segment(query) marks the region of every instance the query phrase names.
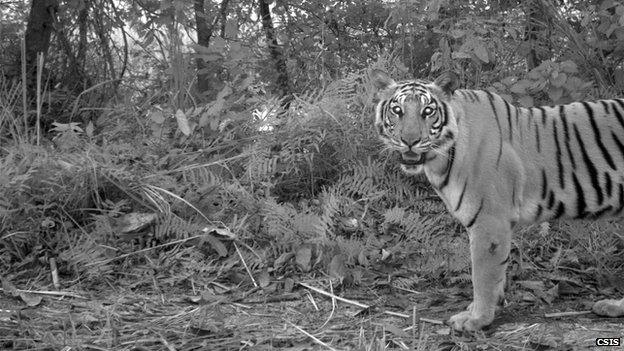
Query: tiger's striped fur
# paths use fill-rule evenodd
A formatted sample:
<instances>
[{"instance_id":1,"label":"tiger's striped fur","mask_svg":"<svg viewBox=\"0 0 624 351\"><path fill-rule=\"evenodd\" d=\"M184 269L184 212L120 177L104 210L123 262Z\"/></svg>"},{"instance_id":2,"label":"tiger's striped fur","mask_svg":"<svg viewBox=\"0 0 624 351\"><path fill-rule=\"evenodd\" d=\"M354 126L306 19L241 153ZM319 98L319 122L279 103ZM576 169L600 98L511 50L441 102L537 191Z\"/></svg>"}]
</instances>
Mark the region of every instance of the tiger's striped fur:
<instances>
[{"instance_id":1,"label":"tiger's striped fur","mask_svg":"<svg viewBox=\"0 0 624 351\"><path fill-rule=\"evenodd\" d=\"M408 173L424 173L451 213L467 228L470 238L474 297L469 309L450 318L449 323L457 330L477 330L492 322L496 305L502 298L512 230L516 224L534 223L557 218L590 218L620 215L624 209L624 100L620 99L570 103L566 105L524 108L511 105L493 92L476 90L455 90L456 80L452 74L444 75L434 82L417 80L396 82L383 72L374 70L371 75L378 92L379 101L376 108L375 125L380 137L388 147L401 153L403 170Z\"/></svg>"}]
</instances>

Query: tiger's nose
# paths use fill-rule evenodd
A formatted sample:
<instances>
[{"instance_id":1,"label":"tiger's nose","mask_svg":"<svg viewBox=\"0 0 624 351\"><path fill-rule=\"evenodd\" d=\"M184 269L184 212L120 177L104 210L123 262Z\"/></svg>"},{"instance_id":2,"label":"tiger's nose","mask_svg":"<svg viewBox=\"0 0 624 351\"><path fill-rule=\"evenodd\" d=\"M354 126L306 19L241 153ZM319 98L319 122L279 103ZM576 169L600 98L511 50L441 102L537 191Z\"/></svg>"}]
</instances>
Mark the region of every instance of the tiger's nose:
<instances>
[{"instance_id":1,"label":"tiger's nose","mask_svg":"<svg viewBox=\"0 0 624 351\"><path fill-rule=\"evenodd\" d=\"M413 147L414 146L419 143L421 139L419 136L415 135L408 135L410 136L401 137L401 141L409 148Z\"/></svg>"}]
</instances>

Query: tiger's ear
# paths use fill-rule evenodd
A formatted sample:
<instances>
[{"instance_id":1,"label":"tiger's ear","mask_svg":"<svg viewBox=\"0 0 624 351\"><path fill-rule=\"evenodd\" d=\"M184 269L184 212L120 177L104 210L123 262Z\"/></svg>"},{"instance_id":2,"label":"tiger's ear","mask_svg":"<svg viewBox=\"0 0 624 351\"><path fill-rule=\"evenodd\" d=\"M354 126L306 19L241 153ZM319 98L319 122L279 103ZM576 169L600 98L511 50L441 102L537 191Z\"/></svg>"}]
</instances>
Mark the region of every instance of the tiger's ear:
<instances>
[{"instance_id":1,"label":"tiger's ear","mask_svg":"<svg viewBox=\"0 0 624 351\"><path fill-rule=\"evenodd\" d=\"M375 88L379 91L383 90L390 86L391 85L395 84L395 81L385 72L377 69L373 69L370 73L371 82L372 82Z\"/></svg>"},{"instance_id":2,"label":"tiger's ear","mask_svg":"<svg viewBox=\"0 0 624 351\"><path fill-rule=\"evenodd\" d=\"M434 83L444 91L447 95L452 95L455 90L459 87L459 78L455 72L448 71L443 73L436 79Z\"/></svg>"}]
</instances>

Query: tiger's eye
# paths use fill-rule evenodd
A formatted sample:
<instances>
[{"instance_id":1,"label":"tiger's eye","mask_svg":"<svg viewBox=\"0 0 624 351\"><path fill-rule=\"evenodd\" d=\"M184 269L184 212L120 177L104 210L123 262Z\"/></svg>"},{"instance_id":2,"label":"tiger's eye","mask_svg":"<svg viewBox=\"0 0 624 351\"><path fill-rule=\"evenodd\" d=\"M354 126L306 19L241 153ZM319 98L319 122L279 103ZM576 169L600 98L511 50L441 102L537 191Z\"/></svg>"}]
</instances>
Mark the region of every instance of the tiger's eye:
<instances>
[{"instance_id":1,"label":"tiger's eye","mask_svg":"<svg viewBox=\"0 0 624 351\"><path fill-rule=\"evenodd\" d=\"M426 116L432 116L430 115L434 114L435 110L432 108L428 106L423 109L423 115Z\"/></svg>"},{"instance_id":2,"label":"tiger's eye","mask_svg":"<svg viewBox=\"0 0 624 351\"><path fill-rule=\"evenodd\" d=\"M392 107L392 112L397 115L398 115L402 114L402 110L401 107L397 106L393 106L395 107Z\"/></svg>"}]
</instances>

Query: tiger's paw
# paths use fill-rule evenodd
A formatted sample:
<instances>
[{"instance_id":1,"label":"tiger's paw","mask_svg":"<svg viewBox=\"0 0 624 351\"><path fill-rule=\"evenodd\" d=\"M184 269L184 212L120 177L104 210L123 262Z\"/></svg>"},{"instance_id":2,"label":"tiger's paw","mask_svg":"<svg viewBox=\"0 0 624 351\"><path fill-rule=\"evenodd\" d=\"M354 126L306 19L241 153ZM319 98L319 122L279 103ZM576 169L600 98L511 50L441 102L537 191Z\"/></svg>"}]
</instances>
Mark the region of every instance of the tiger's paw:
<instances>
[{"instance_id":1,"label":"tiger's paw","mask_svg":"<svg viewBox=\"0 0 624 351\"><path fill-rule=\"evenodd\" d=\"M610 300L612 299L602 300L597 302L593 305L592 310L595 314L602 316L613 317L619 317L624 316L624 298L620 300Z\"/></svg>"},{"instance_id":2,"label":"tiger's paw","mask_svg":"<svg viewBox=\"0 0 624 351\"><path fill-rule=\"evenodd\" d=\"M448 319L449 320L445 323L457 331L477 331L488 325L493 321L494 317L493 313L489 314L485 314L477 315L470 310L467 310L454 315Z\"/></svg>"}]
</instances>

